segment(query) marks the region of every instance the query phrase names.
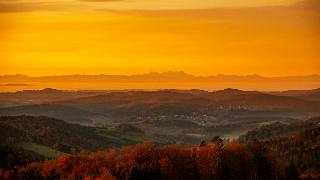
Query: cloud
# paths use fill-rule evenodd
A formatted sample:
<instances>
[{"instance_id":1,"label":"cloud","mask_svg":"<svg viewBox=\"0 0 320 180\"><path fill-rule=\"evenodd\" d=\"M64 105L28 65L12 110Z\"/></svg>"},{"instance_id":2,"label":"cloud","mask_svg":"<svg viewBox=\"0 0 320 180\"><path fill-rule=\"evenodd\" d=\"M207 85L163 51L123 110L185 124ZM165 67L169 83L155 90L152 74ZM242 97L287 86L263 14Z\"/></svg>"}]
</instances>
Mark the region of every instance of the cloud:
<instances>
[{"instance_id":1,"label":"cloud","mask_svg":"<svg viewBox=\"0 0 320 180\"><path fill-rule=\"evenodd\" d=\"M0 2L0 11L1 13L20 12L29 12L41 10L48 11L62 10L67 8L67 7L62 5L62 4L53 3L35 2L15 2L13 3L3 2L4 1Z\"/></svg>"},{"instance_id":2,"label":"cloud","mask_svg":"<svg viewBox=\"0 0 320 180\"><path fill-rule=\"evenodd\" d=\"M0 13L22 12L43 11L58 11L74 9L81 8L86 8L90 7L85 4L81 3L77 3L76 1L66 0L62 1L50 0L44 1L18 0L0 0Z\"/></svg>"},{"instance_id":3,"label":"cloud","mask_svg":"<svg viewBox=\"0 0 320 180\"><path fill-rule=\"evenodd\" d=\"M90 8L89 2L107 2L126 1L124 0L79 0L51 1L41 1L21 0L0 0L0 13L24 12L43 11L57 11L74 9L78 8L82 8L86 9Z\"/></svg>"},{"instance_id":4,"label":"cloud","mask_svg":"<svg viewBox=\"0 0 320 180\"><path fill-rule=\"evenodd\" d=\"M111 2L122 1L126 1L124 0L80 0L78 1L89 2Z\"/></svg>"}]
</instances>

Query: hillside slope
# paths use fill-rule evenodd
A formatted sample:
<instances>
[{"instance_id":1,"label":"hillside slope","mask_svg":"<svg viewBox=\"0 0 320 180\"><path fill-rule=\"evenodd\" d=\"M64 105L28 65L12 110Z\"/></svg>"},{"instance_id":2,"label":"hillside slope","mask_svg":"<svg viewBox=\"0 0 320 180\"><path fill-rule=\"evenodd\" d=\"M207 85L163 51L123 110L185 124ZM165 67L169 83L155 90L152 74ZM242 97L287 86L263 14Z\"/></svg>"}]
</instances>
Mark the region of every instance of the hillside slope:
<instances>
[{"instance_id":1,"label":"hillside slope","mask_svg":"<svg viewBox=\"0 0 320 180\"><path fill-rule=\"evenodd\" d=\"M102 115L97 113L93 113L79 108L62 105L52 104L36 104L32 105L18 106L13 107L1 108L0 111L0 115L5 116L17 116L21 115L38 116L46 116L64 120L68 122L80 124L92 124L95 119L105 119L107 118Z\"/></svg>"},{"instance_id":2,"label":"hillside slope","mask_svg":"<svg viewBox=\"0 0 320 180\"><path fill-rule=\"evenodd\" d=\"M93 112L117 116L138 115L161 115L176 114L189 115L194 112L199 113L209 113L218 109L247 109L255 111L268 110L292 111L297 112L311 111L320 112L320 103L311 101L303 100L298 98L292 97L274 95L253 91L244 91L233 89L225 89L225 90L208 93L203 92L199 93L190 93L182 91L177 92L177 91L133 91L109 93L103 95L93 96L64 101L56 102L58 104L66 105L89 110Z\"/></svg>"}]
</instances>

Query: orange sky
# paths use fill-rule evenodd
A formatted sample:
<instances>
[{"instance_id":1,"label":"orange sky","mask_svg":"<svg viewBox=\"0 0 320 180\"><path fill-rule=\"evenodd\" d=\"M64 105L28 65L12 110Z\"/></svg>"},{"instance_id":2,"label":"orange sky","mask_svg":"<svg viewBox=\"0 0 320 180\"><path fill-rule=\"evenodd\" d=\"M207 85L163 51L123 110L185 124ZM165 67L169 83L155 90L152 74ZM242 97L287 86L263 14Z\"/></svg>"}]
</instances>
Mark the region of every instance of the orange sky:
<instances>
[{"instance_id":1,"label":"orange sky","mask_svg":"<svg viewBox=\"0 0 320 180\"><path fill-rule=\"evenodd\" d=\"M225 0L161 0L125 0L97 2L97 0L56 0L52 1L28 0L11 1L7 0L0 0L0 74L25 74L34 76L68 74L134 74L155 71L163 72L171 70L188 72L197 75L232 74L242 75L249 74L258 74L266 76L282 76L316 74L320 74L320 58L319 44L320 36L319 3L314 3L318 0L308 0L301 2L293 0L234 0L226 2Z\"/></svg>"}]
</instances>

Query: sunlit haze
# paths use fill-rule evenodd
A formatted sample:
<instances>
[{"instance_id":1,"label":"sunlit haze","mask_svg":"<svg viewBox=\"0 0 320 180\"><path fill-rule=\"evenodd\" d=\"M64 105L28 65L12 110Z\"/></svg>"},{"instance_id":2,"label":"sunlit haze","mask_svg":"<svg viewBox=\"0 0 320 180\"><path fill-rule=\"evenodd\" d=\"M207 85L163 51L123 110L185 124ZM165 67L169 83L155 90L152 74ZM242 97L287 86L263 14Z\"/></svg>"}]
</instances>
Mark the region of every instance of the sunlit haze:
<instances>
[{"instance_id":1,"label":"sunlit haze","mask_svg":"<svg viewBox=\"0 0 320 180\"><path fill-rule=\"evenodd\" d=\"M230 1L218 0L134 0L130 1L122 0L56 0L52 1L24 0L14 1L0 0L0 62L0 75L15 74L23 74L33 76L81 74L105 74L128 75L152 72L183 71L196 75L204 76L221 74L234 75L241 75L258 74L264 76L288 76L320 74L319 52L319 3L314 0L297 1L293 0L234 0Z\"/></svg>"}]
</instances>

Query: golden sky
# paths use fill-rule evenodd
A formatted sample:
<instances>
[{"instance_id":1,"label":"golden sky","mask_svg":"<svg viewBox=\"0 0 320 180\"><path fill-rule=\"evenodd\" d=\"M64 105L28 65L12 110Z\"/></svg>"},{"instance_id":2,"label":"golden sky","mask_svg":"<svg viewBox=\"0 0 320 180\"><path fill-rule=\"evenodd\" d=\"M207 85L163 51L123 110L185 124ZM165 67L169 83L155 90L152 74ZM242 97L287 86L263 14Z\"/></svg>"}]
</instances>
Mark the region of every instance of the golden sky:
<instances>
[{"instance_id":1,"label":"golden sky","mask_svg":"<svg viewBox=\"0 0 320 180\"><path fill-rule=\"evenodd\" d=\"M318 0L209 0L14 0L0 0L0 75L7 74L25 74L35 76L69 74L135 74L155 71L162 72L171 70L182 71L197 75L234 74L240 75L253 74L258 74L266 76L282 76L316 74L320 74L320 32L320 10Z\"/></svg>"}]
</instances>

